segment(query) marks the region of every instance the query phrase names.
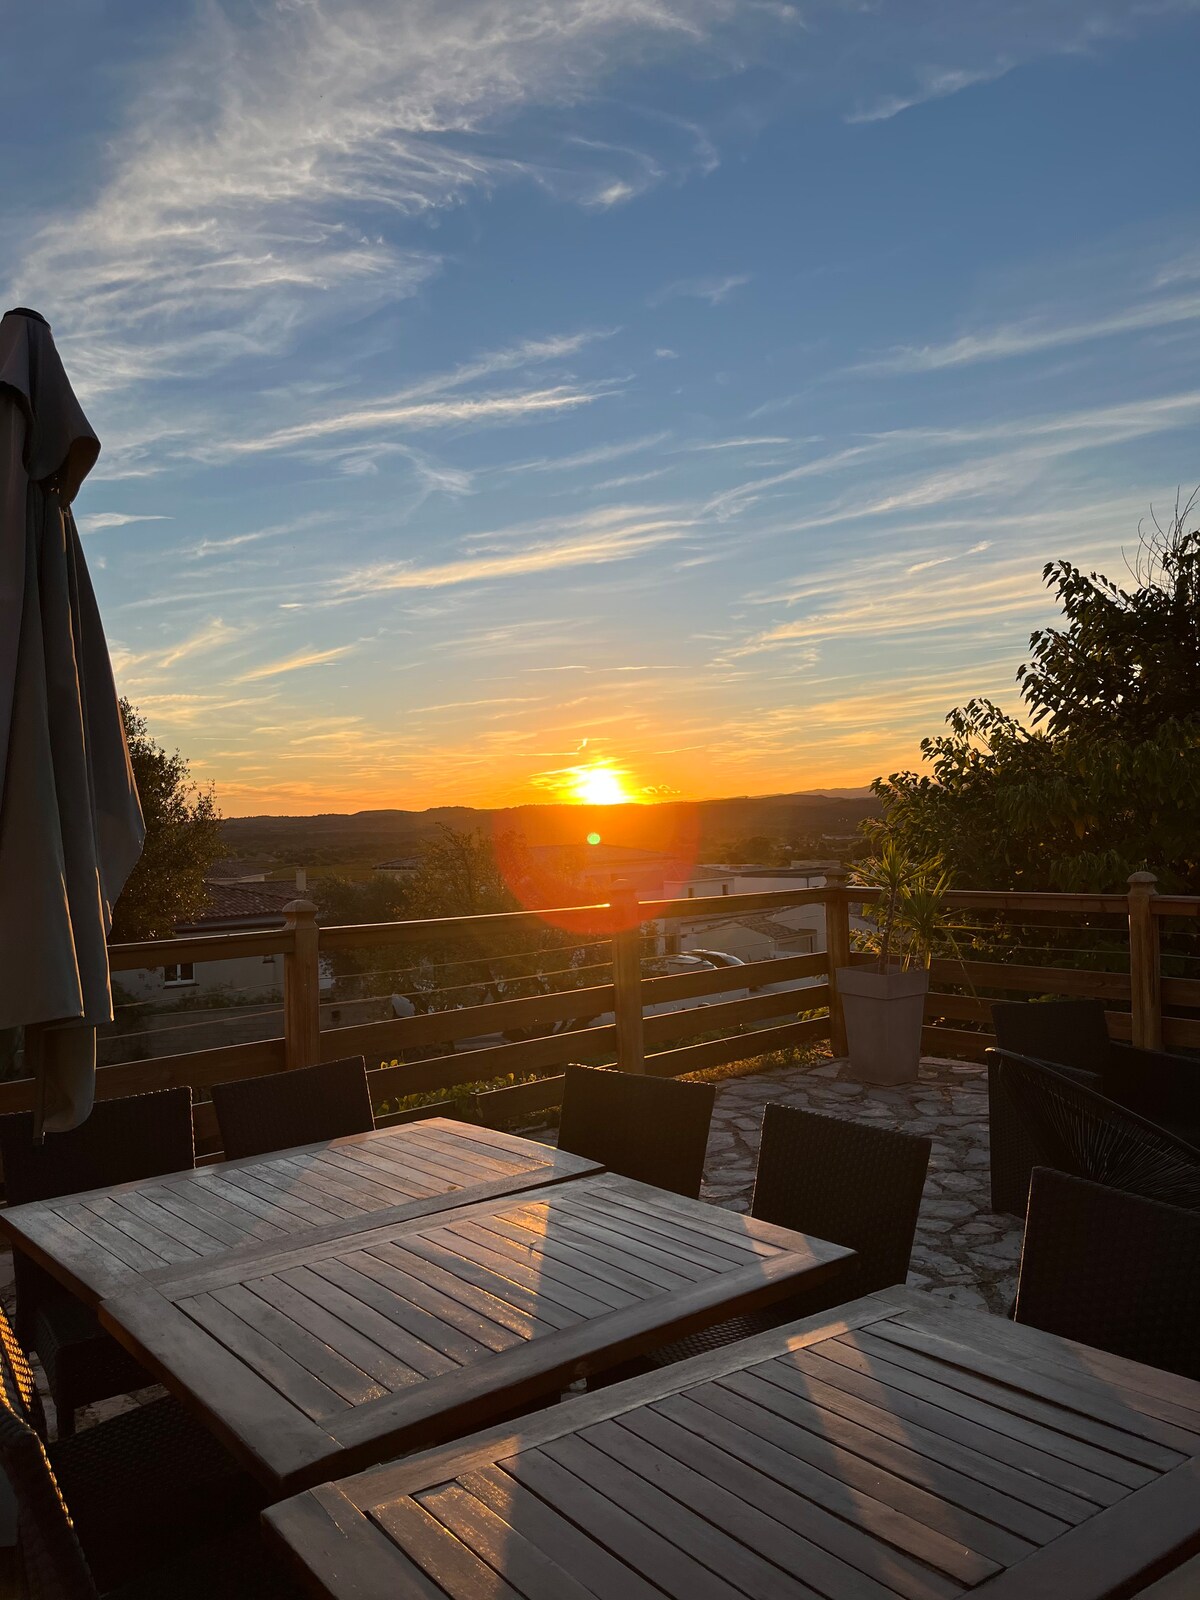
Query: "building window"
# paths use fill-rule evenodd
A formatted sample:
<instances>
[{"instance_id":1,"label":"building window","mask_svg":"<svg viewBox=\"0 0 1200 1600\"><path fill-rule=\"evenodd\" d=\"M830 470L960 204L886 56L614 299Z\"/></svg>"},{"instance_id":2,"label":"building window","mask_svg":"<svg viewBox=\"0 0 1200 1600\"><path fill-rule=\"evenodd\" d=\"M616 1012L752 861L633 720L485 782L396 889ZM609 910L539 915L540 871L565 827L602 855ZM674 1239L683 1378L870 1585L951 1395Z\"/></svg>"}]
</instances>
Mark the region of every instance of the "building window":
<instances>
[{"instance_id":1,"label":"building window","mask_svg":"<svg viewBox=\"0 0 1200 1600\"><path fill-rule=\"evenodd\" d=\"M729 886L728 882L723 882L721 891L723 895L728 895L729 891Z\"/></svg>"},{"instance_id":2,"label":"building window","mask_svg":"<svg viewBox=\"0 0 1200 1600\"><path fill-rule=\"evenodd\" d=\"M196 982L193 963L181 963L163 966L164 986L177 986L192 985Z\"/></svg>"}]
</instances>

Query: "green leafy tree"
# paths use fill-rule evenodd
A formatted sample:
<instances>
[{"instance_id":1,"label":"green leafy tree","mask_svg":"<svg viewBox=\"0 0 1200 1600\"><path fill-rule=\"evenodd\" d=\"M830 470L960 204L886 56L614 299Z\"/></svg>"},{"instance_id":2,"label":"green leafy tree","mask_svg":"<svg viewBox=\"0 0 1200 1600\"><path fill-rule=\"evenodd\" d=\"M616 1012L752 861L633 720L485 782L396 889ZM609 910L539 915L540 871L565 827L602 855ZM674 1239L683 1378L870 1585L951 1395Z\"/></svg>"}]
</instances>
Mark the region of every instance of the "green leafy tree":
<instances>
[{"instance_id":1,"label":"green leafy tree","mask_svg":"<svg viewBox=\"0 0 1200 1600\"><path fill-rule=\"evenodd\" d=\"M146 719L124 698L120 705L147 833L141 856L114 910L113 942L172 937L177 925L202 911L206 898L204 880L224 850L219 813L212 789L199 789L191 780L189 764L179 751L170 754L151 736Z\"/></svg>"},{"instance_id":2,"label":"green leafy tree","mask_svg":"<svg viewBox=\"0 0 1200 1600\"><path fill-rule=\"evenodd\" d=\"M974 699L947 715L948 732L921 742L929 772L899 772L872 785L884 804L883 819L867 826L876 839L890 838L912 859L940 858L960 886L1095 891L1122 890L1131 871L1150 868L1165 891L1200 891L1200 539L1194 495L1163 528L1151 518L1125 585L1059 560L1046 565L1043 576L1063 609L1064 623L1032 634L1031 659L1017 674L1029 722L1010 716L988 700Z\"/></svg>"}]
</instances>

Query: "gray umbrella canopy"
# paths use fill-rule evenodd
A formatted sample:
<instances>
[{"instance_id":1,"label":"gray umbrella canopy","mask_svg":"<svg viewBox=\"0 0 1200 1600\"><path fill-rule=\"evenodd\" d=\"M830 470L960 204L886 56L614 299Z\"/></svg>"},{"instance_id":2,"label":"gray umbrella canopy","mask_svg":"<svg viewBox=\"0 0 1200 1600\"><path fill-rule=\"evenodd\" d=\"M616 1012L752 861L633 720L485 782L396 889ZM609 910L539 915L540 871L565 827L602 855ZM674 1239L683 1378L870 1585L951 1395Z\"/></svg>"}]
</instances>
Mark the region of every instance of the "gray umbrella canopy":
<instances>
[{"instance_id":1,"label":"gray umbrella canopy","mask_svg":"<svg viewBox=\"0 0 1200 1600\"><path fill-rule=\"evenodd\" d=\"M68 1130L88 1117L95 1093L95 1026L113 1020L106 942L114 904L140 854L144 829L104 634L70 505L99 452L99 444L69 383L47 322L35 312L19 309L0 320L0 1030L24 1026L27 1064L41 1079L38 1097L47 1130Z\"/></svg>"}]
</instances>

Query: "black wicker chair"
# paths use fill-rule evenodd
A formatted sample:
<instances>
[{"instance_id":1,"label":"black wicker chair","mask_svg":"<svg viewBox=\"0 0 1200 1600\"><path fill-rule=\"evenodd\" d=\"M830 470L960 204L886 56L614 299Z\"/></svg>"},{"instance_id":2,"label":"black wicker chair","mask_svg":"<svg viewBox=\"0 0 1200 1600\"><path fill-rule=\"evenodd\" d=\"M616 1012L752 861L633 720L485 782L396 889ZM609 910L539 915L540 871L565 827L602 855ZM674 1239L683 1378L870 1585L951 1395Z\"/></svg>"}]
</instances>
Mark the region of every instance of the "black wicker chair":
<instances>
[{"instance_id":1,"label":"black wicker chair","mask_svg":"<svg viewBox=\"0 0 1200 1600\"><path fill-rule=\"evenodd\" d=\"M989 1069L1026 1131L1039 1164L1135 1195L1192 1210L1200 1210L1200 1149L1049 1064L1004 1050L988 1050Z\"/></svg>"},{"instance_id":2,"label":"black wicker chair","mask_svg":"<svg viewBox=\"0 0 1200 1600\"><path fill-rule=\"evenodd\" d=\"M262 1492L235 1467L209 1434L171 1399L138 1408L66 1440L46 1444L44 1415L29 1365L8 1322L0 1312L0 1461L16 1501L19 1568L30 1600L97 1600L100 1595L135 1597L229 1596L231 1600L279 1600L299 1594L276 1574L253 1538Z\"/></svg>"},{"instance_id":3,"label":"black wicker chair","mask_svg":"<svg viewBox=\"0 0 1200 1600\"><path fill-rule=\"evenodd\" d=\"M183 1086L145 1094L98 1101L84 1124L69 1132L48 1134L42 1146L34 1143L32 1114L19 1113L0 1116L0 1147L7 1202L15 1205L189 1169L195 1164L190 1089ZM17 1333L25 1346L38 1352L55 1405L60 1438L74 1432L76 1407L146 1386L153 1381L141 1366L101 1329L93 1312L75 1299L28 1256L14 1252Z\"/></svg>"},{"instance_id":4,"label":"black wicker chair","mask_svg":"<svg viewBox=\"0 0 1200 1600\"><path fill-rule=\"evenodd\" d=\"M1200 1061L1166 1053L1138 1049L1110 1039L1102 1001L1094 999L1068 999L1042 1002L999 1002L992 1006L993 1025L999 1049L1047 1062L1108 1098L1190 1144L1200 1147ZM1029 1136L993 1070L988 1076L992 1210L1023 1216L1036 1153Z\"/></svg>"},{"instance_id":5,"label":"black wicker chair","mask_svg":"<svg viewBox=\"0 0 1200 1600\"><path fill-rule=\"evenodd\" d=\"M560 1149L599 1162L615 1173L693 1198L699 1195L715 1093L714 1086L579 1066L566 1067L558 1141Z\"/></svg>"},{"instance_id":6,"label":"black wicker chair","mask_svg":"<svg viewBox=\"0 0 1200 1600\"><path fill-rule=\"evenodd\" d=\"M1125 1193L1049 1169L1036 1168L1032 1176L1014 1320L1105 1351L1195 1379L1200 1374L1200 1214Z\"/></svg>"},{"instance_id":7,"label":"black wicker chair","mask_svg":"<svg viewBox=\"0 0 1200 1600\"><path fill-rule=\"evenodd\" d=\"M359 1056L241 1081L213 1085L212 1095L226 1159L238 1159L370 1131L375 1124L363 1056Z\"/></svg>"},{"instance_id":8,"label":"black wicker chair","mask_svg":"<svg viewBox=\"0 0 1200 1600\"><path fill-rule=\"evenodd\" d=\"M905 1282L931 1148L930 1138L814 1113L796 1106L766 1105L751 1216L855 1249L859 1267L851 1282L841 1277L775 1304L760 1313L727 1321L658 1350L650 1357L656 1365L666 1365L799 1318L816 1314L852 1298Z\"/></svg>"}]
</instances>

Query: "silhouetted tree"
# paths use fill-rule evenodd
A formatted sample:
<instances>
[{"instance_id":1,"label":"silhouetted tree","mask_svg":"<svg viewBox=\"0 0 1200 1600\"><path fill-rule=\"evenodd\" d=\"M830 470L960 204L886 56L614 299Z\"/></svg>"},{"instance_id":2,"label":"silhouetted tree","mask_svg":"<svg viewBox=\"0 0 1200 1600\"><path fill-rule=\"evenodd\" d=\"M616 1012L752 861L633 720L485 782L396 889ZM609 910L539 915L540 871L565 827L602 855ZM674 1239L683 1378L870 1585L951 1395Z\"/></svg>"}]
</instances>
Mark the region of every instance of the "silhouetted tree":
<instances>
[{"instance_id":1,"label":"silhouetted tree","mask_svg":"<svg viewBox=\"0 0 1200 1600\"><path fill-rule=\"evenodd\" d=\"M206 900L204 880L224 850L219 815L213 789L199 789L191 780L189 764L178 750L170 755L151 735L146 721L126 698L119 702L147 833L141 857L114 909L113 942L172 937L177 926L202 910Z\"/></svg>"},{"instance_id":2,"label":"silhouetted tree","mask_svg":"<svg viewBox=\"0 0 1200 1600\"><path fill-rule=\"evenodd\" d=\"M949 732L921 742L930 773L899 772L872 785L884 804L884 818L868 829L895 840L913 858L941 857L961 886L1120 891L1132 871L1149 867L1167 891L1200 890L1200 539L1194 494L1162 528L1154 518L1142 528L1128 586L1062 561L1047 564L1043 576L1064 610L1064 625L1037 631L1031 637L1032 658L1017 674L1030 715L1028 725L984 699L973 699L947 716Z\"/></svg>"}]
</instances>

